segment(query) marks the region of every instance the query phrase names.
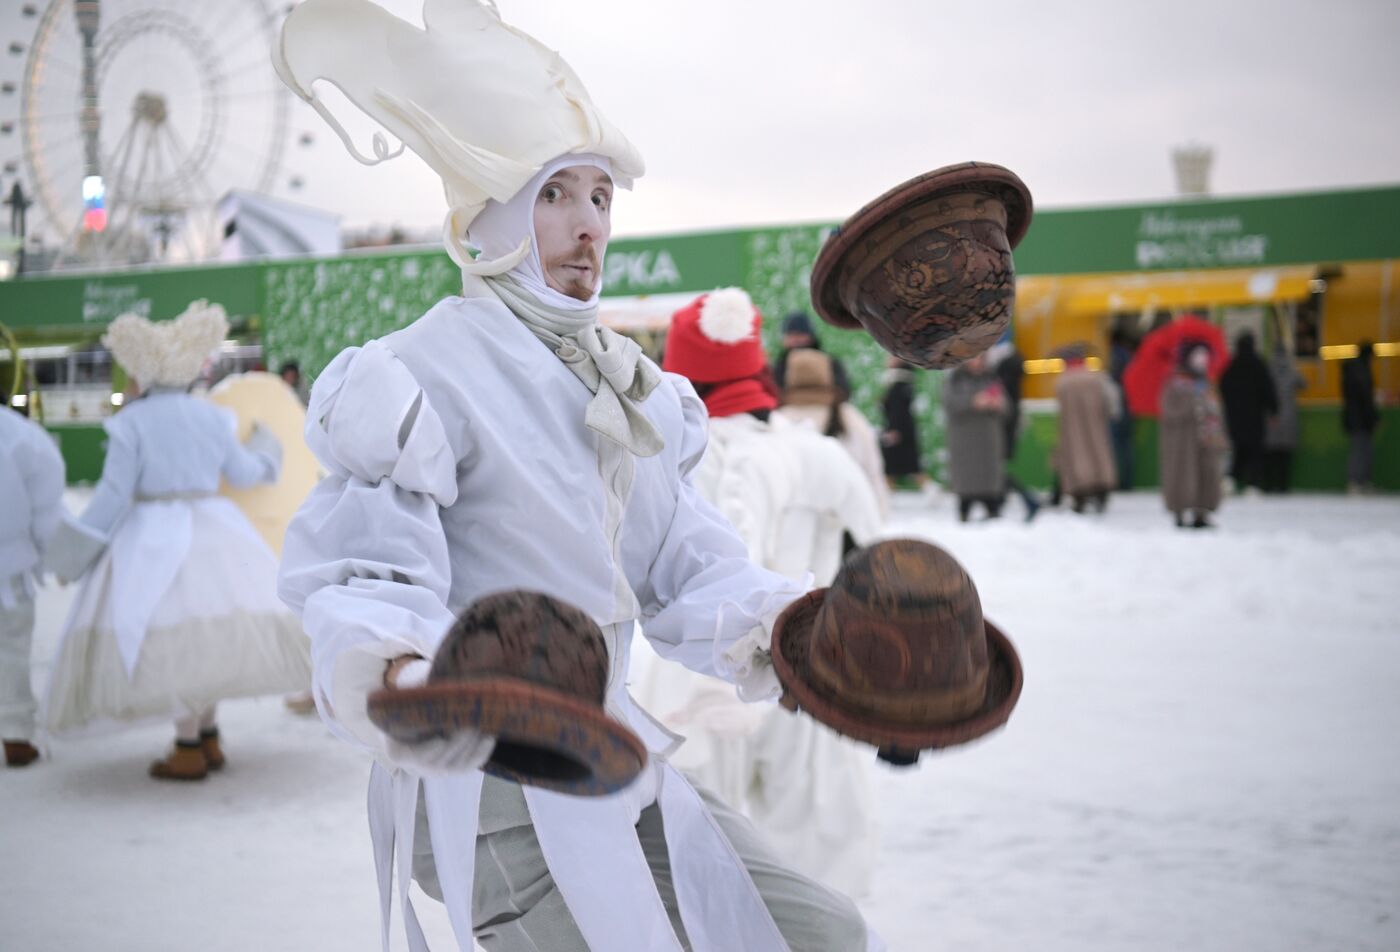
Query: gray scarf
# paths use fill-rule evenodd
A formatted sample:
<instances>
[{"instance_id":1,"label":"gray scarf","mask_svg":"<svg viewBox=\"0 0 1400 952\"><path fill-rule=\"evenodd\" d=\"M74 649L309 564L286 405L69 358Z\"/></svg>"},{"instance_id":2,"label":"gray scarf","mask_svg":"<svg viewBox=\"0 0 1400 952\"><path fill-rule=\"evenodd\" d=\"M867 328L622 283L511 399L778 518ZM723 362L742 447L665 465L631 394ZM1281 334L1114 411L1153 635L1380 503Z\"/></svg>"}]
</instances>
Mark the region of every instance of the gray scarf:
<instances>
[{"instance_id":1,"label":"gray scarf","mask_svg":"<svg viewBox=\"0 0 1400 952\"><path fill-rule=\"evenodd\" d=\"M594 395L587 408L584 421L587 427L641 457L655 456L664 446L662 434L638 407L662 381L659 370L642 353L639 344L597 323L597 306L577 311L561 309L544 304L507 273L483 278L483 283L519 320L565 364Z\"/></svg>"}]
</instances>

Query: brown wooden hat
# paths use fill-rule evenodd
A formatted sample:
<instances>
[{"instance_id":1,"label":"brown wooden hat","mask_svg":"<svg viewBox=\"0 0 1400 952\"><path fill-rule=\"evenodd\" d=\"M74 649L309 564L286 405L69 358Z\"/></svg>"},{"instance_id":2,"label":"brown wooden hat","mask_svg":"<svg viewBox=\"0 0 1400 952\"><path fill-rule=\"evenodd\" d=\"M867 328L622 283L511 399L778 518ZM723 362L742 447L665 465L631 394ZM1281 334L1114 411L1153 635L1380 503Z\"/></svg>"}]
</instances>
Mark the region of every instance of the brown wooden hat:
<instances>
[{"instance_id":1,"label":"brown wooden hat","mask_svg":"<svg viewBox=\"0 0 1400 952\"><path fill-rule=\"evenodd\" d=\"M646 764L647 750L634 732L604 712L609 663L606 643L597 625L580 609L546 595L525 591L507 591L478 599L461 616L438 649L424 687L376 691L368 699L369 719L393 738L409 744L449 735L458 728L470 728L497 738L492 756L482 769L487 773L523 784L582 796L602 796L630 785Z\"/></svg>"},{"instance_id":2,"label":"brown wooden hat","mask_svg":"<svg viewBox=\"0 0 1400 952\"><path fill-rule=\"evenodd\" d=\"M929 369L952 366L980 353L999 339L1010 322L1014 300L1014 266L1011 253L1028 229L1034 208L1029 190L1013 172L999 165L971 161L922 174L881 195L854 214L830 236L817 257L811 277L811 295L818 314L829 323L842 328L863 328L888 352L916 366Z\"/></svg>"},{"instance_id":3,"label":"brown wooden hat","mask_svg":"<svg viewBox=\"0 0 1400 952\"><path fill-rule=\"evenodd\" d=\"M830 588L813 591L789 606L777 620L772 641L772 659L789 707L794 705L840 733L880 748L882 757L896 763L913 763L919 751L966 743L1005 724L1020 695L1024 677L1014 645L995 626L984 620L975 586L959 563L942 549L915 539L886 540L851 554Z\"/></svg>"}]
</instances>

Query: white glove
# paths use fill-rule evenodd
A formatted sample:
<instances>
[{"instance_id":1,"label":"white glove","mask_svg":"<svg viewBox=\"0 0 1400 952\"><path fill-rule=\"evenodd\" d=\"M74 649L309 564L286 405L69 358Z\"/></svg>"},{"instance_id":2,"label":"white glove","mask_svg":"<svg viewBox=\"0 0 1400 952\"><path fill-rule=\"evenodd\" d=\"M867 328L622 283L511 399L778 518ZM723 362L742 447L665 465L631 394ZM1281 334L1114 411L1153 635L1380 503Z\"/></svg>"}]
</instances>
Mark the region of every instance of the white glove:
<instances>
[{"instance_id":1,"label":"white glove","mask_svg":"<svg viewBox=\"0 0 1400 952\"><path fill-rule=\"evenodd\" d=\"M269 428L259 421L254 421L250 434L243 445L248 451L262 455L272 460L280 467L283 457L283 448L280 440Z\"/></svg>"},{"instance_id":2,"label":"white glove","mask_svg":"<svg viewBox=\"0 0 1400 952\"><path fill-rule=\"evenodd\" d=\"M782 688L772 664L769 650L772 634L771 621L755 627L723 652L723 659L727 664L739 698L746 702L764 701L776 698L781 694Z\"/></svg>"},{"instance_id":3,"label":"white glove","mask_svg":"<svg viewBox=\"0 0 1400 952\"><path fill-rule=\"evenodd\" d=\"M444 775L477 769L486 763L494 749L495 737L463 727L447 737L436 738L413 744L404 743L389 737L386 747L387 758L396 766L422 776ZM420 659L403 664L394 678L394 689L420 687L426 683L432 663L426 659Z\"/></svg>"}]
</instances>

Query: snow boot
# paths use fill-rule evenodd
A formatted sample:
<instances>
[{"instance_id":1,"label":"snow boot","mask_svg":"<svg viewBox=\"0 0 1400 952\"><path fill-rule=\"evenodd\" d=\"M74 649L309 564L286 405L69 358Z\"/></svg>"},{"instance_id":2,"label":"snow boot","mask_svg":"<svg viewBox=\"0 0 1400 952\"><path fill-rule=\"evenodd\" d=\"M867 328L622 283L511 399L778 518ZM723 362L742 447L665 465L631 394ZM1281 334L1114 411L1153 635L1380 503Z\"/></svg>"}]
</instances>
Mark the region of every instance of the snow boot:
<instances>
[{"instance_id":1,"label":"snow boot","mask_svg":"<svg viewBox=\"0 0 1400 952\"><path fill-rule=\"evenodd\" d=\"M154 761L150 766L149 771L150 776L157 779L184 781L204 780L207 775L209 767L202 749L202 742L177 740L174 748L169 756L163 760Z\"/></svg>"},{"instance_id":2,"label":"snow boot","mask_svg":"<svg viewBox=\"0 0 1400 952\"><path fill-rule=\"evenodd\" d=\"M227 761L221 749L218 728L205 729L200 732L200 746L207 764L208 770L215 771L222 769Z\"/></svg>"},{"instance_id":3,"label":"snow boot","mask_svg":"<svg viewBox=\"0 0 1400 952\"><path fill-rule=\"evenodd\" d=\"M39 758L39 750L26 740L4 740L3 744L6 764L10 767L23 767L28 765Z\"/></svg>"}]
</instances>

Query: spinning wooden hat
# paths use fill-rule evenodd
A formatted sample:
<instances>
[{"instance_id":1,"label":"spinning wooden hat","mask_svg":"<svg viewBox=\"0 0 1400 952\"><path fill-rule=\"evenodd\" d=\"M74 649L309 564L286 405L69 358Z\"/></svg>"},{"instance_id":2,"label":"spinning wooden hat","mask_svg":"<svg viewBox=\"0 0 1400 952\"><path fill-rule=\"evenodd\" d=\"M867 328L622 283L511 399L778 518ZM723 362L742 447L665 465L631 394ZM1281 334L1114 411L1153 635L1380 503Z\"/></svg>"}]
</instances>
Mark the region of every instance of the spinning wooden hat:
<instances>
[{"instance_id":1,"label":"spinning wooden hat","mask_svg":"<svg viewBox=\"0 0 1400 952\"><path fill-rule=\"evenodd\" d=\"M1024 676L1013 644L993 625L984 620L975 586L960 565L946 551L921 541L901 539L882 542L851 554L830 588L813 591L789 606L776 623L771 654L789 707L795 706L840 733L879 747L881 757L899 765L913 763L921 750L950 746L973 740L1006 723L1019 697Z\"/></svg>"},{"instance_id":2,"label":"spinning wooden hat","mask_svg":"<svg viewBox=\"0 0 1400 952\"><path fill-rule=\"evenodd\" d=\"M1011 320L1014 297L1014 268L1011 253L1028 229L1032 214L1032 197L1023 182L1009 170L995 164L969 162L927 172L888 191L857 212L830 237L817 257L811 277L811 294L816 310L828 323L845 328L863 327L887 352L922 368L949 367L976 355L999 340Z\"/></svg>"},{"instance_id":3,"label":"spinning wooden hat","mask_svg":"<svg viewBox=\"0 0 1400 952\"><path fill-rule=\"evenodd\" d=\"M521 783L577 795L601 796L624 788L639 774L648 757L644 745L627 727L605 714L604 705L609 662L606 644L598 626L579 609L543 594L510 590L477 600L463 613L436 653L426 684L422 687L379 691L368 697L368 715L377 726L401 742L416 743L466 727L497 738L484 772Z\"/></svg>"}]
</instances>

